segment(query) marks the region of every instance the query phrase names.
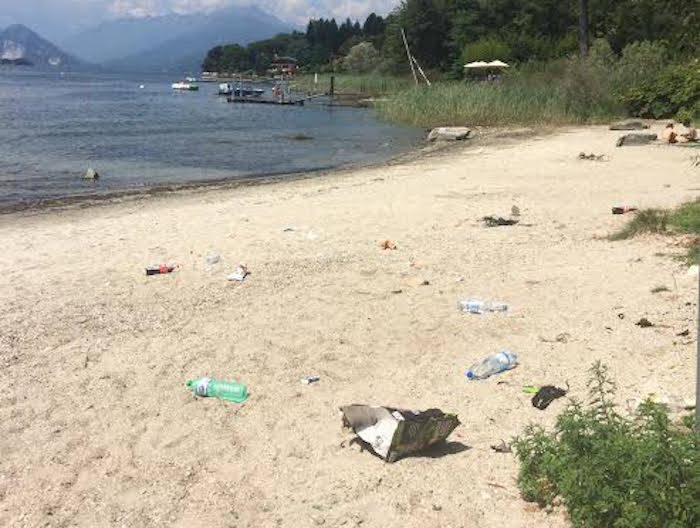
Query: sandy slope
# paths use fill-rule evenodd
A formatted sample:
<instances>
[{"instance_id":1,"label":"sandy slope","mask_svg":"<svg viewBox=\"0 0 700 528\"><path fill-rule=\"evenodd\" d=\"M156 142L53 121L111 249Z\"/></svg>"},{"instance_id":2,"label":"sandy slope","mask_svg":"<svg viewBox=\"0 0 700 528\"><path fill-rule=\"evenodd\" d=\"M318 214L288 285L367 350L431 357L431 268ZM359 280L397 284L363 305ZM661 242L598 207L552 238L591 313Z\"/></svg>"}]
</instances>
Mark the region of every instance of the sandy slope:
<instances>
[{"instance_id":1,"label":"sandy slope","mask_svg":"<svg viewBox=\"0 0 700 528\"><path fill-rule=\"evenodd\" d=\"M610 213L611 205L672 206L700 194L700 173L689 165L689 150L665 146L613 148L617 133L590 127L499 146L470 148L401 165L259 187L190 193L82 209L0 216L0 385L0 526L225 526L504 527L567 526L564 514L535 511L517 496L515 457L492 452L488 445L519 433L529 421L549 425L566 402L559 399L545 412L534 409L519 387L527 383L570 383L572 396L585 397L586 367L603 358L618 379L621 405L652 391L678 401L693 395L697 279L664 253L675 250L667 239L653 238L613 243L599 238L627 221ZM343 443L338 406L349 403L376 403L412 408L438 407L458 414L462 422L447 448L391 465ZM186 379L203 374L244 380L252 395L244 405L196 399L183 387ZM470 362L503 346L520 353L520 367L482 382L468 382L463 374ZM457 300L470 296L496 297L512 304L507 316L471 316L457 312ZM522 210L521 226L487 229L478 221L484 214L508 214L513 203ZM165 260L179 261L182 270L167 276L145 277L144 265ZM254 273L243 283L229 283L223 278L242 259ZM610 154L611 162L577 161L576 154L582 151ZM202 261L208 249L221 253L221 263L209 271ZM302 387L298 380L309 373L322 376L317 386ZM377 243L387 237L399 244L397 251L381 251ZM543 343L563 331L572 335L568 343ZM658 325L644 330L633 324L644 315ZM651 294L651 287L668 286L670 293ZM675 337L688 328L690 337Z\"/></svg>"}]
</instances>

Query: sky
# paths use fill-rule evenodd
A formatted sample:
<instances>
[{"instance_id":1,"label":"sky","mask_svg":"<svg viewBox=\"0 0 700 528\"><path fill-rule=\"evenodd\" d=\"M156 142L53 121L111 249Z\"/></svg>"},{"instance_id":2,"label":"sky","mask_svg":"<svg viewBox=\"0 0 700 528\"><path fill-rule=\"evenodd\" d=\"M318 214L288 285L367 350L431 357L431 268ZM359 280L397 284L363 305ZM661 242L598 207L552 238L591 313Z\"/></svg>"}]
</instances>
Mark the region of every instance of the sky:
<instances>
[{"instance_id":1,"label":"sky","mask_svg":"<svg viewBox=\"0 0 700 528\"><path fill-rule=\"evenodd\" d=\"M114 18L156 16L172 13L184 14L202 11L209 11L229 5L240 5L253 4L287 22L303 27L310 18L328 17L362 19L372 12L387 14L401 0L0 0L0 28L13 23L21 23L40 33L47 38L59 40L82 29L97 25L102 21Z\"/></svg>"}]
</instances>

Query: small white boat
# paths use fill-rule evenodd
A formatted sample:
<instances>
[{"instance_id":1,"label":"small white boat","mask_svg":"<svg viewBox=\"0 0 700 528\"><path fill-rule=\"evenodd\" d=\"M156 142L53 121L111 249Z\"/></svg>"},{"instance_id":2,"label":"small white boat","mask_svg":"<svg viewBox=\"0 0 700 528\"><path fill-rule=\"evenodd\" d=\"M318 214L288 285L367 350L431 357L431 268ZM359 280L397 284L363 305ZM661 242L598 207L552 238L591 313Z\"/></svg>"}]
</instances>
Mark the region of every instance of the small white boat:
<instances>
[{"instance_id":1,"label":"small white boat","mask_svg":"<svg viewBox=\"0 0 700 528\"><path fill-rule=\"evenodd\" d=\"M196 82L199 80L195 77L187 77L186 76L185 81L192 83Z\"/></svg>"},{"instance_id":2,"label":"small white boat","mask_svg":"<svg viewBox=\"0 0 700 528\"><path fill-rule=\"evenodd\" d=\"M196 91L199 89L198 85L188 82L177 82L172 84L172 90L189 91Z\"/></svg>"}]
</instances>

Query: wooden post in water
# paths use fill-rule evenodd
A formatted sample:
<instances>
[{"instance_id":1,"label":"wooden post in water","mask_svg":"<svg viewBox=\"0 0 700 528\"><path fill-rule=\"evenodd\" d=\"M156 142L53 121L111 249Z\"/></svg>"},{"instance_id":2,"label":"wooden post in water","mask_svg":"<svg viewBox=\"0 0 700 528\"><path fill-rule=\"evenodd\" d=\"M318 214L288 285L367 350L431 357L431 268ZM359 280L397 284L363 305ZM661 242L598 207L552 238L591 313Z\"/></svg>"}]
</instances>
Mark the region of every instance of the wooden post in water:
<instances>
[{"instance_id":1,"label":"wooden post in water","mask_svg":"<svg viewBox=\"0 0 700 528\"><path fill-rule=\"evenodd\" d=\"M330 89L329 93L330 97L330 102L331 106L333 104L335 83L335 79L334 75L331 75L330 80Z\"/></svg>"}]
</instances>

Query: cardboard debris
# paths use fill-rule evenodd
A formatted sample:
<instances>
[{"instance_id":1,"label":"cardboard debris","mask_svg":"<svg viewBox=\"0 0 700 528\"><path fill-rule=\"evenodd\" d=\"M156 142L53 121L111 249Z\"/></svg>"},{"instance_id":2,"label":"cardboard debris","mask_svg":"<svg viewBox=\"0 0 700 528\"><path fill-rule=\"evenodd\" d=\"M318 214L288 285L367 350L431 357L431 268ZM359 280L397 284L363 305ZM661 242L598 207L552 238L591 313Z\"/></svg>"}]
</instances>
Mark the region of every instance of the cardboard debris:
<instances>
[{"instance_id":1,"label":"cardboard debris","mask_svg":"<svg viewBox=\"0 0 700 528\"><path fill-rule=\"evenodd\" d=\"M438 409L430 409L417 412L386 407L362 405L355 404L341 407L344 425L351 428L375 453L386 461L392 463L409 454L418 452L438 442L445 440L449 435L460 423L456 415L452 414L446 414Z\"/></svg>"}]
</instances>

